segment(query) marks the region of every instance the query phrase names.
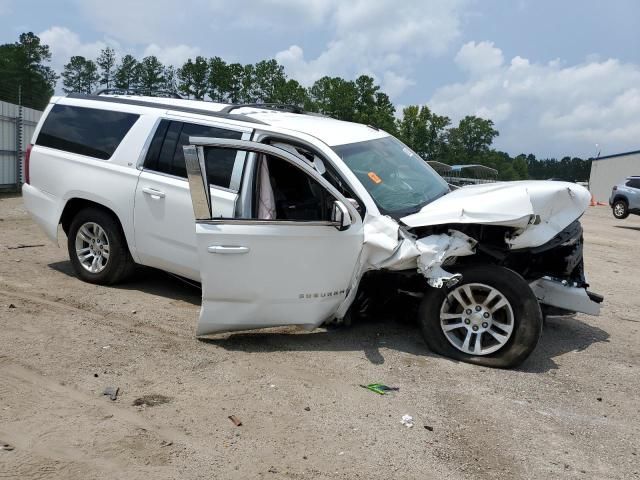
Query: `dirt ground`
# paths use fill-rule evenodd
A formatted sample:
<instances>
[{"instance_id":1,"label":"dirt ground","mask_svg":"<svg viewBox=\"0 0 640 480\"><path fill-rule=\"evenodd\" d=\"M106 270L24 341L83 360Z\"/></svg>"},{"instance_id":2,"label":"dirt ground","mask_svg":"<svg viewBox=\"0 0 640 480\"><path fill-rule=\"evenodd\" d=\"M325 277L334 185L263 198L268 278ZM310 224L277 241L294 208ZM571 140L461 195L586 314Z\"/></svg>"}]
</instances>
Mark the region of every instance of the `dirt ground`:
<instances>
[{"instance_id":1,"label":"dirt ground","mask_svg":"<svg viewBox=\"0 0 640 480\"><path fill-rule=\"evenodd\" d=\"M435 356L427 350L416 327L390 320L308 333L290 329L273 329L267 332L226 334L200 342L193 336L201 292L157 270L142 270L132 282L111 288L90 285L75 279L65 249L52 245L24 211L20 197L0 197L0 478L40 479L136 479L289 478L293 479L448 478L540 478L618 479L640 478L640 363L640 216L617 222L606 207L590 208L584 219L587 267L593 290L606 296L603 316L549 319L536 351L519 370L505 371L476 367ZM395 395L380 396L358 386L376 381L401 388ZM102 391L109 386L120 388L117 400L111 401ZM408 429L399 422L405 413L414 416L415 426ZM243 426L235 426L227 417L237 415Z\"/></svg>"}]
</instances>

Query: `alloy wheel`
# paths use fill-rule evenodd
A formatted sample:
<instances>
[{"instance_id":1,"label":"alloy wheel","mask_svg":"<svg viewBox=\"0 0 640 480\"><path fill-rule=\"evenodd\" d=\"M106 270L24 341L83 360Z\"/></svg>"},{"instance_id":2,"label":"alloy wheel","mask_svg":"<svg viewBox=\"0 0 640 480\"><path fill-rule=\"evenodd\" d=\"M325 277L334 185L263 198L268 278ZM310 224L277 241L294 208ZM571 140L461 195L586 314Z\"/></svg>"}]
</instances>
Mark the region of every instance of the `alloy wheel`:
<instances>
[{"instance_id":1,"label":"alloy wheel","mask_svg":"<svg viewBox=\"0 0 640 480\"><path fill-rule=\"evenodd\" d=\"M105 231L101 226L94 222L85 222L78 230L76 234L75 245L77 257L83 268L94 274L102 272L107 265L110 253L110 246L108 237Z\"/></svg>"},{"instance_id":2,"label":"alloy wheel","mask_svg":"<svg viewBox=\"0 0 640 480\"><path fill-rule=\"evenodd\" d=\"M507 343L512 335L514 328L514 316L512 307L503 293L493 287L479 283L469 283L457 287L451 290L443 302L440 311L440 324L443 332L448 341L457 349L469 355L487 355L497 351Z\"/></svg>"}]
</instances>

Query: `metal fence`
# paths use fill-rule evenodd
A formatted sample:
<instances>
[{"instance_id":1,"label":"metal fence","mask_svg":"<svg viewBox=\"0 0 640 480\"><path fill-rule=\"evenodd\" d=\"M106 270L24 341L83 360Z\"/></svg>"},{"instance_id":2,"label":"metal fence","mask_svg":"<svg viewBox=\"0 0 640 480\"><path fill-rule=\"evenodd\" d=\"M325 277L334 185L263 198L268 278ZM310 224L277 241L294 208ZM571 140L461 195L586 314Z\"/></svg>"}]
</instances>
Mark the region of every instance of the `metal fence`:
<instances>
[{"instance_id":1,"label":"metal fence","mask_svg":"<svg viewBox=\"0 0 640 480\"><path fill-rule=\"evenodd\" d=\"M0 101L0 190L18 190L24 181L23 170L24 153L31 140L36 126L43 112L9 103Z\"/></svg>"}]
</instances>

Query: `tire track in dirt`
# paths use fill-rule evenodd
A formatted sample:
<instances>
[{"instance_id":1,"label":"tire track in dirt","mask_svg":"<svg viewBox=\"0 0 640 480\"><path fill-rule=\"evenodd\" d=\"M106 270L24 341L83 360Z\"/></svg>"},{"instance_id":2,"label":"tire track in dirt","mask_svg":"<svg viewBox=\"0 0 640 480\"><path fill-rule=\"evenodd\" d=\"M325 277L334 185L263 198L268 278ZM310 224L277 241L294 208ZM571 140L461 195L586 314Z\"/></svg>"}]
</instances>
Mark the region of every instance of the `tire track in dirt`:
<instances>
[{"instance_id":1,"label":"tire track in dirt","mask_svg":"<svg viewBox=\"0 0 640 480\"><path fill-rule=\"evenodd\" d=\"M142 324L140 318L132 323L132 317L98 309L88 309L73 302L71 298L67 297L64 302L55 299L40 291L31 291L24 289L17 290L9 282L0 282L0 294L6 298L19 299L29 305L37 304L51 308L58 312L70 312L82 314L84 318L104 326L112 326L130 333L152 336L165 341L169 338L181 341L192 341L195 337L175 330L170 330L159 325L147 324Z\"/></svg>"}]
</instances>

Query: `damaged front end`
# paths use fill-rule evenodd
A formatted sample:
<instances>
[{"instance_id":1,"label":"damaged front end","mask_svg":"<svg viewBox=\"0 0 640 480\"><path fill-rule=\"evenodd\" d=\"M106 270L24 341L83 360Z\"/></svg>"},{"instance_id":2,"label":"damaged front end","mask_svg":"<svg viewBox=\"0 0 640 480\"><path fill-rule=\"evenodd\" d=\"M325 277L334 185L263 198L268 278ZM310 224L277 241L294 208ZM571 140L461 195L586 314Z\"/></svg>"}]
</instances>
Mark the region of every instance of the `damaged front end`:
<instances>
[{"instance_id":1,"label":"damaged front end","mask_svg":"<svg viewBox=\"0 0 640 480\"><path fill-rule=\"evenodd\" d=\"M377 251L377 256L365 256L373 261L362 269L361 273L372 270L401 271L401 275L390 276L397 280L398 290L409 292L418 290L420 286L415 277L415 271L432 288L451 287L462 279L456 271L460 266L489 264L507 268L516 272L528 282L545 314L567 314L577 312L598 316L603 297L588 291L584 268L582 228L579 219L586 209L589 201L589 192L577 185L559 182L527 181L465 187L450 193L423 208L420 212L400 219L401 226L389 219L384 220L378 217L369 224L375 235L367 237L365 230L365 248L369 239L379 246L381 231L378 225L385 224L385 248ZM407 275L407 269L413 269L414 277ZM389 283L389 275L385 275L385 283Z\"/></svg>"}]
</instances>

